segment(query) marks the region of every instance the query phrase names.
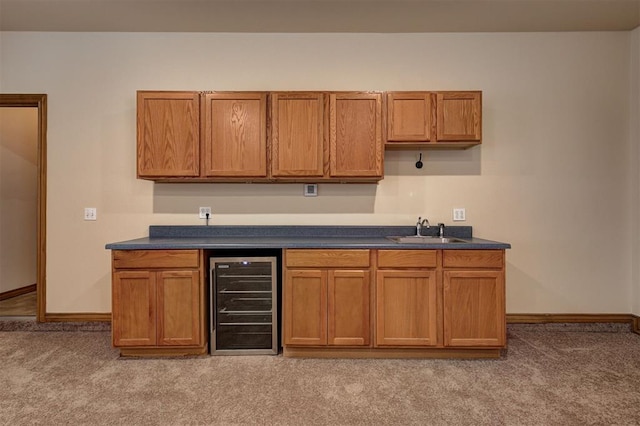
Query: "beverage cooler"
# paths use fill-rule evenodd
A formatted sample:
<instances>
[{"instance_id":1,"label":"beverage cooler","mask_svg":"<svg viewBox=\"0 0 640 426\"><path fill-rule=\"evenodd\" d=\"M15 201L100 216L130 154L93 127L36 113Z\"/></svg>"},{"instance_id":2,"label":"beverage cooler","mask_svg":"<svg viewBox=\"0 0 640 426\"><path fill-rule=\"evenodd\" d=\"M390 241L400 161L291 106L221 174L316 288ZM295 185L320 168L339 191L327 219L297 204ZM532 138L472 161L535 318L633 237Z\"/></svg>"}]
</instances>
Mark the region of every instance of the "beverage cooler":
<instances>
[{"instance_id":1,"label":"beverage cooler","mask_svg":"<svg viewBox=\"0 0 640 426\"><path fill-rule=\"evenodd\" d=\"M278 354L277 321L277 257L211 257L210 262L210 270L211 355L222 355L273 354Z\"/></svg>"}]
</instances>

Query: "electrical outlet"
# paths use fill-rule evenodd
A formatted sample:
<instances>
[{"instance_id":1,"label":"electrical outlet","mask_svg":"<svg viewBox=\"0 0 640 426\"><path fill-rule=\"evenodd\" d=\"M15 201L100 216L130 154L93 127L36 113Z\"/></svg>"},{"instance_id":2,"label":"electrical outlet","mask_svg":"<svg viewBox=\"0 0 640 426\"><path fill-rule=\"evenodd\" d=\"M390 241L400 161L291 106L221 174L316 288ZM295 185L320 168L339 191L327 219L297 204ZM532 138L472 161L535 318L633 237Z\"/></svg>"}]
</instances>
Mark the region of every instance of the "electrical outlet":
<instances>
[{"instance_id":1,"label":"electrical outlet","mask_svg":"<svg viewBox=\"0 0 640 426\"><path fill-rule=\"evenodd\" d=\"M466 213L465 208L454 208L453 211L453 221L466 221Z\"/></svg>"},{"instance_id":2,"label":"electrical outlet","mask_svg":"<svg viewBox=\"0 0 640 426\"><path fill-rule=\"evenodd\" d=\"M199 218L202 219L207 219L207 214L209 219L210 217L211 219L211 207L199 207Z\"/></svg>"},{"instance_id":3,"label":"electrical outlet","mask_svg":"<svg viewBox=\"0 0 640 426\"><path fill-rule=\"evenodd\" d=\"M97 220L97 209L95 208L84 208L84 220L90 221L94 221Z\"/></svg>"}]
</instances>

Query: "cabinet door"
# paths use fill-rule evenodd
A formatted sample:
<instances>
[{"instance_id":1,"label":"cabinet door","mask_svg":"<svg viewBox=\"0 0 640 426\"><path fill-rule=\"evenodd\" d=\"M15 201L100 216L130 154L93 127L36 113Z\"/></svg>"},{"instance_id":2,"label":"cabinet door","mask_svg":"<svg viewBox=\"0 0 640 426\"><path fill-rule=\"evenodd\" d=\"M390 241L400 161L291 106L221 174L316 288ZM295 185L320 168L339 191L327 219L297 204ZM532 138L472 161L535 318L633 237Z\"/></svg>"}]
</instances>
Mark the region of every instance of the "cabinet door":
<instances>
[{"instance_id":1,"label":"cabinet door","mask_svg":"<svg viewBox=\"0 0 640 426\"><path fill-rule=\"evenodd\" d=\"M171 346L192 346L201 344L201 331L200 327L202 315L200 311L200 303L201 299L199 277L199 271L184 271L157 271L157 299L158 313L157 318L158 326L157 333L158 345Z\"/></svg>"},{"instance_id":2,"label":"cabinet door","mask_svg":"<svg viewBox=\"0 0 640 426\"><path fill-rule=\"evenodd\" d=\"M113 273L112 304L112 338L114 347L141 346L152 346L156 344L156 274L148 271L117 271Z\"/></svg>"},{"instance_id":3,"label":"cabinet door","mask_svg":"<svg viewBox=\"0 0 640 426\"><path fill-rule=\"evenodd\" d=\"M285 275L283 323L284 327L284 345L327 345L327 270L286 270Z\"/></svg>"},{"instance_id":4,"label":"cabinet door","mask_svg":"<svg viewBox=\"0 0 640 426\"><path fill-rule=\"evenodd\" d=\"M324 177L325 154L324 147L325 128L324 95L320 93L272 93L271 98L271 123L272 177Z\"/></svg>"},{"instance_id":5,"label":"cabinet door","mask_svg":"<svg viewBox=\"0 0 640 426\"><path fill-rule=\"evenodd\" d=\"M200 107L199 94L195 92L152 92L138 91L137 96L137 167L138 177L199 177L200 149Z\"/></svg>"},{"instance_id":6,"label":"cabinet door","mask_svg":"<svg viewBox=\"0 0 640 426\"><path fill-rule=\"evenodd\" d=\"M328 282L328 345L368 346L370 342L370 271L358 270L339 270L329 271Z\"/></svg>"},{"instance_id":7,"label":"cabinet door","mask_svg":"<svg viewBox=\"0 0 640 426\"><path fill-rule=\"evenodd\" d=\"M481 109L481 92L439 92L437 95L437 141L480 141L482 120Z\"/></svg>"},{"instance_id":8,"label":"cabinet door","mask_svg":"<svg viewBox=\"0 0 640 426\"><path fill-rule=\"evenodd\" d=\"M387 142L427 142L432 141L435 134L436 112L435 107L432 103L432 94L429 92L389 92L387 95Z\"/></svg>"},{"instance_id":9,"label":"cabinet door","mask_svg":"<svg viewBox=\"0 0 640 426\"><path fill-rule=\"evenodd\" d=\"M376 346L432 346L437 345L436 279L436 272L425 270L411 270L403 271L379 270L377 274L376 289Z\"/></svg>"},{"instance_id":10,"label":"cabinet door","mask_svg":"<svg viewBox=\"0 0 640 426\"><path fill-rule=\"evenodd\" d=\"M203 140L205 157L204 166L204 172L207 177L267 177L266 113L267 97L266 93L209 93L204 96L205 131Z\"/></svg>"},{"instance_id":11,"label":"cabinet door","mask_svg":"<svg viewBox=\"0 0 640 426\"><path fill-rule=\"evenodd\" d=\"M330 119L329 134L330 156L330 177L382 177L383 152L382 137L381 108L382 102L380 93L335 93L330 95Z\"/></svg>"},{"instance_id":12,"label":"cabinet door","mask_svg":"<svg viewBox=\"0 0 640 426\"><path fill-rule=\"evenodd\" d=\"M505 310L505 286L504 273L500 271L445 271L443 300L444 308L444 342L446 346L486 346L501 347L505 345L506 339Z\"/></svg>"}]
</instances>

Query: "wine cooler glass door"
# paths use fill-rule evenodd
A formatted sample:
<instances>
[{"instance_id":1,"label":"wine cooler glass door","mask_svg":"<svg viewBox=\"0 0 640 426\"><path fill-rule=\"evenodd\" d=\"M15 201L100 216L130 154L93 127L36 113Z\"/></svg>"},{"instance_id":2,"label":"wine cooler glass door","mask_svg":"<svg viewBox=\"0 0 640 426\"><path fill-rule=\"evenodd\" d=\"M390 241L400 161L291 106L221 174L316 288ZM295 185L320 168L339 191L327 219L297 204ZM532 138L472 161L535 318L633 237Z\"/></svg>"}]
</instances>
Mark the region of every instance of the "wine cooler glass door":
<instances>
[{"instance_id":1,"label":"wine cooler glass door","mask_svg":"<svg viewBox=\"0 0 640 426\"><path fill-rule=\"evenodd\" d=\"M253 258L211 258L212 278L212 302L211 306L212 318L212 354L277 354L277 340L276 258L266 258L257 257Z\"/></svg>"}]
</instances>

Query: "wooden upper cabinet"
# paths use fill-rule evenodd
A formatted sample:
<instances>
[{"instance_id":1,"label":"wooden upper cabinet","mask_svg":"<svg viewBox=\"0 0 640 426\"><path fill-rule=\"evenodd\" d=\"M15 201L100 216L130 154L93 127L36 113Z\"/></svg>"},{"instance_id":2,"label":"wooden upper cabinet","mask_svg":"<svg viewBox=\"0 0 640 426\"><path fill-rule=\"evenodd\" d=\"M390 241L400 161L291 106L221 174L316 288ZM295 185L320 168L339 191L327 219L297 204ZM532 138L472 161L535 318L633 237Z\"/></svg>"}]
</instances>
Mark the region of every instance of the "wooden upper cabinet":
<instances>
[{"instance_id":1,"label":"wooden upper cabinet","mask_svg":"<svg viewBox=\"0 0 640 426\"><path fill-rule=\"evenodd\" d=\"M382 93L366 93L357 92L353 93L330 93L329 121L330 177L366 177L381 178L383 174L382 108Z\"/></svg>"},{"instance_id":2,"label":"wooden upper cabinet","mask_svg":"<svg viewBox=\"0 0 640 426\"><path fill-rule=\"evenodd\" d=\"M144 179L180 182L263 181L344 182L378 181L383 178L384 148L466 148L482 143L482 91L410 92L249 92L137 91L137 176Z\"/></svg>"},{"instance_id":3,"label":"wooden upper cabinet","mask_svg":"<svg viewBox=\"0 0 640 426\"><path fill-rule=\"evenodd\" d=\"M137 174L139 178L184 177L198 177L200 173L200 96L198 92L161 92L137 91Z\"/></svg>"},{"instance_id":4,"label":"wooden upper cabinet","mask_svg":"<svg viewBox=\"0 0 640 426\"><path fill-rule=\"evenodd\" d=\"M325 160L325 97L323 93L305 92L298 93L288 92L284 93L272 93L270 106L271 118L271 176L276 177L323 177Z\"/></svg>"},{"instance_id":5,"label":"wooden upper cabinet","mask_svg":"<svg viewBox=\"0 0 640 426\"><path fill-rule=\"evenodd\" d=\"M267 177L267 131L266 127L267 109L267 93L261 92L254 93L234 92L216 92L204 94L204 133L203 137L204 173L205 177Z\"/></svg>"},{"instance_id":6,"label":"wooden upper cabinet","mask_svg":"<svg viewBox=\"0 0 640 426\"><path fill-rule=\"evenodd\" d=\"M387 142L428 142L434 140L436 119L435 110L432 99L432 93L428 92L387 92Z\"/></svg>"},{"instance_id":7,"label":"wooden upper cabinet","mask_svg":"<svg viewBox=\"0 0 640 426\"><path fill-rule=\"evenodd\" d=\"M482 91L449 91L447 92L386 92L386 117L387 123L386 148L467 148L481 143L482 135Z\"/></svg>"},{"instance_id":8,"label":"wooden upper cabinet","mask_svg":"<svg viewBox=\"0 0 640 426\"><path fill-rule=\"evenodd\" d=\"M478 91L473 92L437 92L437 141L481 141L482 113L482 94Z\"/></svg>"}]
</instances>

